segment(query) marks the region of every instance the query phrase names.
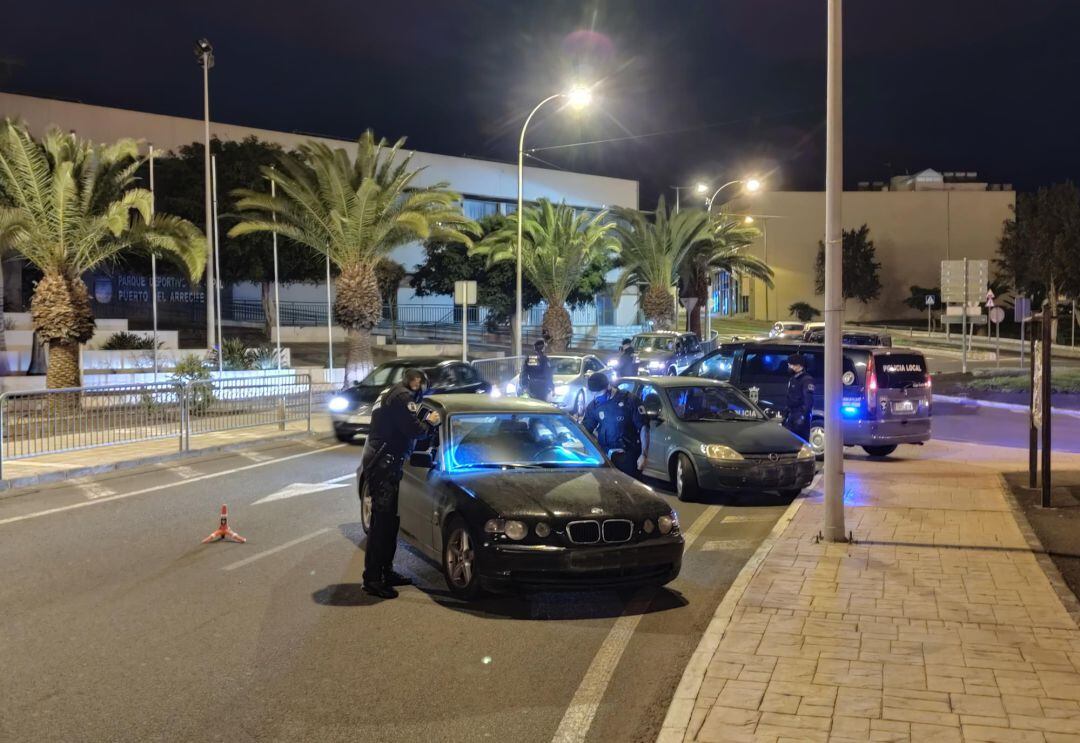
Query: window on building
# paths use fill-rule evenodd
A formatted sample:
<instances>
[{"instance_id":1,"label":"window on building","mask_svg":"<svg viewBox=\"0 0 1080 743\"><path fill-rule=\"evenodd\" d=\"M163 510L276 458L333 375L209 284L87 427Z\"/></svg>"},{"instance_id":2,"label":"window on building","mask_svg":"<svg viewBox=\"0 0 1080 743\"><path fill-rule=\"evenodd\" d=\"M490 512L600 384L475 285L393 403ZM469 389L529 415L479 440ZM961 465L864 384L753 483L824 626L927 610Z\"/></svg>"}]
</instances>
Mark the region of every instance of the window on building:
<instances>
[{"instance_id":1,"label":"window on building","mask_svg":"<svg viewBox=\"0 0 1080 743\"><path fill-rule=\"evenodd\" d=\"M466 217L475 221L478 221L486 217L492 216L499 213L499 202L474 199L463 199L463 212Z\"/></svg>"}]
</instances>

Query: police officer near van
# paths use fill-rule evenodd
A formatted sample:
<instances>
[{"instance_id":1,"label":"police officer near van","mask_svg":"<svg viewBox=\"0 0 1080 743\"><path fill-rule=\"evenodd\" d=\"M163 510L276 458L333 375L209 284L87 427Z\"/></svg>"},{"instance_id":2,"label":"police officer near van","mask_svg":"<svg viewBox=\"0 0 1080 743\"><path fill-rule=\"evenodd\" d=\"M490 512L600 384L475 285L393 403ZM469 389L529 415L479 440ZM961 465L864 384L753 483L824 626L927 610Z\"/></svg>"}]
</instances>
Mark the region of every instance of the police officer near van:
<instances>
[{"instance_id":1,"label":"police officer near van","mask_svg":"<svg viewBox=\"0 0 1080 743\"><path fill-rule=\"evenodd\" d=\"M534 350L535 354L528 357L523 365L521 376L522 388L531 398L547 402L554 391L554 376L550 360L545 351L546 345L545 341L541 339L534 342Z\"/></svg>"},{"instance_id":2,"label":"police officer near van","mask_svg":"<svg viewBox=\"0 0 1080 743\"><path fill-rule=\"evenodd\" d=\"M625 377L636 376L638 372L638 366L635 357L631 338L623 338L621 345L620 354L617 361L616 368L616 372L620 378Z\"/></svg>"},{"instance_id":3,"label":"police officer near van","mask_svg":"<svg viewBox=\"0 0 1080 743\"><path fill-rule=\"evenodd\" d=\"M597 440L601 447L611 454L613 462L620 471L639 479L645 464L649 444L650 428L642 410L642 402L628 391L618 389L605 373L598 372L589 377L588 384L590 391L599 393L586 409L582 424Z\"/></svg>"},{"instance_id":4,"label":"police officer near van","mask_svg":"<svg viewBox=\"0 0 1080 743\"><path fill-rule=\"evenodd\" d=\"M382 598L395 598L398 594L394 587L412 584L411 580L392 569L400 520L398 513L398 496L403 464L411 452L416 439L427 435L440 421L439 413L432 411L422 420L417 417L418 406L428 382L426 374L419 369L409 368L404 374L402 381L384 392L372 412L371 427L362 458L362 472L371 500L371 521L368 531L362 589L367 593Z\"/></svg>"},{"instance_id":5,"label":"police officer near van","mask_svg":"<svg viewBox=\"0 0 1080 743\"><path fill-rule=\"evenodd\" d=\"M786 408L783 424L785 428L805 440L809 440L813 408L815 386L812 379L806 371L806 362L803 356L797 353L790 355L787 359L787 365L792 375L788 382Z\"/></svg>"}]
</instances>

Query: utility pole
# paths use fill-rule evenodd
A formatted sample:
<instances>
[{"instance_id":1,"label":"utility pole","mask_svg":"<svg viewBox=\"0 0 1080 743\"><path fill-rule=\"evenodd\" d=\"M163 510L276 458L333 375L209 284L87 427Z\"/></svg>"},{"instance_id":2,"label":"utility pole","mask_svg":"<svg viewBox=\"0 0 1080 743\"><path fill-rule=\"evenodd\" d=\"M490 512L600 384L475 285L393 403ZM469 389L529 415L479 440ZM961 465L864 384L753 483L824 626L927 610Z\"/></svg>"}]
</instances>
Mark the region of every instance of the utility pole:
<instances>
[{"instance_id":1,"label":"utility pole","mask_svg":"<svg viewBox=\"0 0 1080 743\"><path fill-rule=\"evenodd\" d=\"M843 316L842 287L842 236L841 203L843 182L842 151L842 0L828 0L827 71L826 220L825 283L825 453L824 538L831 542L847 542L844 519L845 476L843 469L843 440L839 413L842 396L842 358L841 339Z\"/></svg>"},{"instance_id":2,"label":"utility pole","mask_svg":"<svg viewBox=\"0 0 1080 743\"><path fill-rule=\"evenodd\" d=\"M206 276L207 348L213 348L213 339L216 333L215 308L212 300L215 284L214 256L216 247L214 237L213 212L211 188L211 147L209 101L209 69L214 66L213 48L208 40L204 38L195 43L195 55L203 69L204 135L205 227L208 248Z\"/></svg>"}]
</instances>

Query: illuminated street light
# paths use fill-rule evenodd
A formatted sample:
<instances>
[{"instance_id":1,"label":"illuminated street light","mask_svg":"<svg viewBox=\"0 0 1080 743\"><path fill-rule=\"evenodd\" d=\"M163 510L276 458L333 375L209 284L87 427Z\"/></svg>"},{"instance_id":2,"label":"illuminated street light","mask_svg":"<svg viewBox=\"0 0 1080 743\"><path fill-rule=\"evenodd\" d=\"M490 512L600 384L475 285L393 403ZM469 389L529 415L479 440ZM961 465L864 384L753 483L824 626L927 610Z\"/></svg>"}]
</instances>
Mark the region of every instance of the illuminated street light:
<instances>
[{"instance_id":1,"label":"illuminated street light","mask_svg":"<svg viewBox=\"0 0 1080 743\"><path fill-rule=\"evenodd\" d=\"M708 188L707 184L703 183L704 182L700 182L696 184L695 189L698 194L704 194L707 192Z\"/></svg>"},{"instance_id":2,"label":"illuminated street light","mask_svg":"<svg viewBox=\"0 0 1080 743\"><path fill-rule=\"evenodd\" d=\"M514 344L514 356L522 356L522 330L523 322L522 301L523 287L522 264L523 240L523 172L525 136L529 124L534 115L548 102L561 98L567 99L568 105L576 110L580 110L591 104L593 97L591 89L587 86L575 85L568 91L554 94L540 101L531 111L523 124L519 140L518 162L517 197L517 239L516 262L516 298Z\"/></svg>"},{"instance_id":3,"label":"illuminated street light","mask_svg":"<svg viewBox=\"0 0 1080 743\"><path fill-rule=\"evenodd\" d=\"M744 186L745 190L751 193L757 192L761 189L762 185L758 179L754 178L751 178L746 181Z\"/></svg>"},{"instance_id":4,"label":"illuminated street light","mask_svg":"<svg viewBox=\"0 0 1080 743\"><path fill-rule=\"evenodd\" d=\"M746 215L743 220L744 224L749 225L753 224L755 220L752 216Z\"/></svg>"},{"instance_id":5,"label":"illuminated street light","mask_svg":"<svg viewBox=\"0 0 1080 743\"><path fill-rule=\"evenodd\" d=\"M758 179L754 178L737 179L726 182L718 188L706 202L707 210L711 212L712 207L717 197L724 189L736 184L743 184L744 191L751 193L755 193L761 190L763 186L762 182Z\"/></svg>"}]
</instances>

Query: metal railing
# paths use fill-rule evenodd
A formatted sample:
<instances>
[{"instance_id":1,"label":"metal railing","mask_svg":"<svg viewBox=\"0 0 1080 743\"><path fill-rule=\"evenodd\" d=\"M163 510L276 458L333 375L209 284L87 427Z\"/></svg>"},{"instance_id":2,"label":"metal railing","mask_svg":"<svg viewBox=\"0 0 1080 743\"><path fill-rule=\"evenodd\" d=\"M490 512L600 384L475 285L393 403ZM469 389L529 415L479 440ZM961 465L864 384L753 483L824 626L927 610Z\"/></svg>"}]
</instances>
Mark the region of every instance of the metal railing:
<instances>
[{"instance_id":1,"label":"metal railing","mask_svg":"<svg viewBox=\"0 0 1080 743\"><path fill-rule=\"evenodd\" d=\"M286 374L261 377L151 384L135 384L8 393L0 394L0 478L5 461L93 448L174 438L180 451L190 450L190 436L274 424L282 431L289 422L305 421L310 431L313 391L309 374Z\"/></svg>"},{"instance_id":2,"label":"metal railing","mask_svg":"<svg viewBox=\"0 0 1080 743\"><path fill-rule=\"evenodd\" d=\"M472 360L471 364L484 381L501 390L512 379L521 372L523 357L517 356L508 357Z\"/></svg>"}]
</instances>

